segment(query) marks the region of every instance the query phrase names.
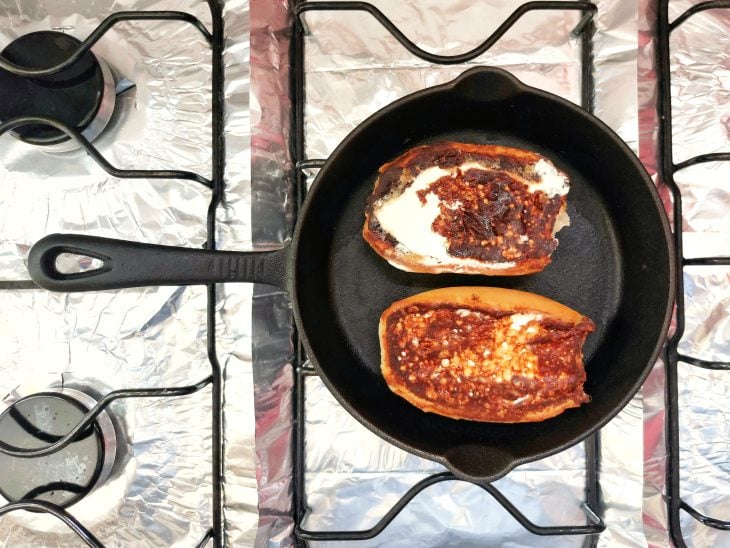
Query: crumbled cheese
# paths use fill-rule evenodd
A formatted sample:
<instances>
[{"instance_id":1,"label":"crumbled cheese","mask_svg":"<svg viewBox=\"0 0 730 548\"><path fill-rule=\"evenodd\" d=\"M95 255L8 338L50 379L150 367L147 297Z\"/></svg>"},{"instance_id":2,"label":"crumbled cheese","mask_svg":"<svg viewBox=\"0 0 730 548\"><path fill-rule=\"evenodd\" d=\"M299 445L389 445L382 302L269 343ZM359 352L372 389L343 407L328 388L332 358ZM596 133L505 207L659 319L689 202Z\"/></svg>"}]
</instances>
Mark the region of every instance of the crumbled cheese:
<instances>
[{"instance_id":1,"label":"crumbled cheese","mask_svg":"<svg viewBox=\"0 0 730 548\"><path fill-rule=\"evenodd\" d=\"M537 321L541 320L543 316L539 314L528 314L519 313L511 315L511 321L510 330L520 330L523 326L527 325L531 321Z\"/></svg>"},{"instance_id":2,"label":"crumbled cheese","mask_svg":"<svg viewBox=\"0 0 730 548\"><path fill-rule=\"evenodd\" d=\"M529 183L528 186L531 192L539 190L543 191L550 197L557 195L566 195L569 190L569 183L567 177L562 173L550 162L544 159L540 159L534 166L534 171L540 178L540 183Z\"/></svg>"}]
</instances>

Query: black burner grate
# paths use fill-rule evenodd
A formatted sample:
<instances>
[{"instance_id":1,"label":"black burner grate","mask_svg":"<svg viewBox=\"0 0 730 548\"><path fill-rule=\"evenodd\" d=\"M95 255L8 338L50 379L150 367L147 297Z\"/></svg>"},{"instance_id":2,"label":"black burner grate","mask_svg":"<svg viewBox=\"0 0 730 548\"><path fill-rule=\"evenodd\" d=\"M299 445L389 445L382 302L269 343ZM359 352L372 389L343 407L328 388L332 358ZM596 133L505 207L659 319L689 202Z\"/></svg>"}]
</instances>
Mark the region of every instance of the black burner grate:
<instances>
[{"instance_id":1,"label":"black burner grate","mask_svg":"<svg viewBox=\"0 0 730 548\"><path fill-rule=\"evenodd\" d=\"M199 30L210 46L212 70L212 178L207 178L195 172L176 170L140 170L120 169L110 164L97 149L79 132L63 123L48 117L17 117L0 124L0 134L31 124L43 124L59 130L78 142L95 161L109 174L118 178L174 179L190 181L204 185L212 190L206 221L208 249L215 249L216 210L223 198L225 157L224 128L224 69L222 56L224 46L222 0L205 0L211 12L212 30L208 29L200 20L188 13L173 11L128 11L114 13L103 21L81 44L75 54L59 65L45 69L27 69L0 59L0 67L16 75L29 77L56 74L79 59L113 26L124 21L178 21L190 24ZM175 397L194 394L210 384L212 388L212 444L213 524L197 546L205 546L212 540L215 547L223 546L223 510L222 505L223 451L222 388L223 377L216 351L216 284L208 284L207 289L207 350L212 375L191 386L116 390L105 395L71 432L56 442L37 450L25 450L0 444L0 452L10 455L29 457L51 454L66 447L82 434L103 410L115 400L128 398ZM57 505L37 500L22 500L0 507L0 517L19 510L28 510L50 514L64 523L88 545L94 547L104 547L89 530L67 511ZM32 281L0 281L0 290L36 289Z\"/></svg>"},{"instance_id":2,"label":"black burner grate","mask_svg":"<svg viewBox=\"0 0 730 548\"><path fill-rule=\"evenodd\" d=\"M670 34L691 17L705 10L730 8L730 0L718 0L701 2L693 6L671 22L669 18L669 0L659 0L657 26L657 65L659 81L658 109L660 118L659 133L659 173L663 182L669 187L673 200L674 240L676 248L676 265L678 273L676 295L676 329L668 343L666 351L666 398L666 442L667 446L666 497L670 535L674 544L680 547L685 547L680 520L681 509L706 526L722 530L730 530L730 521L713 518L702 514L682 500L680 486L680 458L678 384L678 366L680 362L711 370L730 370L730 362L710 361L679 353L678 346L685 330L685 313L683 269L688 266L730 266L730 257L708 257L688 259L684 257L683 248L682 219L683 208L681 191L674 178L675 173L683 169L700 163L730 161L730 152L698 155L675 165L673 159L673 141L670 50Z\"/></svg>"},{"instance_id":3,"label":"black burner grate","mask_svg":"<svg viewBox=\"0 0 730 548\"><path fill-rule=\"evenodd\" d=\"M305 170L321 168L325 161L320 159L305 159L304 154L304 126L305 84L304 63L305 35L309 32L303 15L310 11L359 11L369 13L402 45L412 54L426 61L441 65L457 64L473 60L490 49L510 28L528 12L540 10L568 10L581 12L583 17L572 32L573 37L581 37L581 105L591 113L593 109L594 84L593 73L593 37L595 30L593 18L597 10L596 5L586 1L533 1L521 5L488 37L474 49L459 55L447 56L426 52L411 41L376 7L366 2L306 2L294 1L295 31L292 43L292 87L294 110L293 152L296 169L296 205L301 206L307 191ZM371 539L381 533L414 497L432 485L446 481L461 481L448 472L428 476L408 490L372 528L356 531L312 531L304 528L303 524L308 512L306 499L305 422L305 378L317 374L308 364L301 343L296 338L294 406L294 504L295 535L299 544L306 545L308 541L342 541ZM540 526L532 522L495 487L489 483L478 485L491 495L527 530L537 535L586 535L584 546L596 546L599 535L605 528L602 518L602 507L599 478L600 460L600 432L585 440L586 466L585 500L581 506L587 518L587 525Z\"/></svg>"}]
</instances>

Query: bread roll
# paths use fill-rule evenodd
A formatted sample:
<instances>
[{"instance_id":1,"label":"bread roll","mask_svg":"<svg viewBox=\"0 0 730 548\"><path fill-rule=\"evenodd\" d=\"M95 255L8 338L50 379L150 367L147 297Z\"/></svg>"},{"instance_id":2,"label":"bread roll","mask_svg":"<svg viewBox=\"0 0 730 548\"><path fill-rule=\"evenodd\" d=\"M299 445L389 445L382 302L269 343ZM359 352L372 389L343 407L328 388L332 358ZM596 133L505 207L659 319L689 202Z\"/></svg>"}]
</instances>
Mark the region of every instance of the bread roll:
<instances>
[{"instance_id":1,"label":"bread roll","mask_svg":"<svg viewBox=\"0 0 730 548\"><path fill-rule=\"evenodd\" d=\"M517 275L538 272L551 262L551 255L557 246L556 232L569 224L565 200L569 189L569 179L547 159L537 153L503 146L444 142L414 148L382 167L367 205L363 236L373 249L395 267L410 272L435 273L449 272L491 275Z\"/></svg>"},{"instance_id":2,"label":"bread roll","mask_svg":"<svg viewBox=\"0 0 730 548\"><path fill-rule=\"evenodd\" d=\"M576 311L542 296L514 290L482 287L453 287L425 292L396 302L383 312L379 326L382 374L391 390L421 410L453 418L487 422L513 423L543 421L591 400L582 388L587 377L583 365L582 347L589 333L595 329L593 322Z\"/></svg>"}]
</instances>

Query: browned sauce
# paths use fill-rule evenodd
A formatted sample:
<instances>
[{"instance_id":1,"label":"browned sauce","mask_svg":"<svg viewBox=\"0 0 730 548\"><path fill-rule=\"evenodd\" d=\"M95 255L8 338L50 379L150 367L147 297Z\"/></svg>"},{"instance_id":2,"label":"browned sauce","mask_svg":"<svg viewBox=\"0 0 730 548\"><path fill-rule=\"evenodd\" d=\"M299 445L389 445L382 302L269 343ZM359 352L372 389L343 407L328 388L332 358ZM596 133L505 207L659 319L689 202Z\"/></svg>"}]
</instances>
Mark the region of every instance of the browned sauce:
<instances>
[{"instance_id":1,"label":"browned sauce","mask_svg":"<svg viewBox=\"0 0 730 548\"><path fill-rule=\"evenodd\" d=\"M582 362L582 346L588 333L594 330L594 324L587 319L576 325L525 315L514 317L509 313L480 309L431 304L426 306L413 305L391 314L386 325L388 357L397 383L419 397L455 410L464 418L510 422L517 420L526 413L533 412L570 400L578 404L590 401L583 388L586 377Z\"/></svg>"},{"instance_id":2,"label":"browned sauce","mask_svg":"<svg viewBox=\"0 0 730 548\"><path fill-rule=\"evenodd\" d=\"M368 210L372 212L375 203L392 192L399 192L408 187L422 170L436 166L446 169L455 168L469 162L478 162L486 169L470 169L463 173L459 171L456 177L446 176L433 183L429 188L419 192L419 197L425 205L427 194L434 192L441 201L439 214L431 228L448 240L448 253L454 257L493 262L518 262L549 257L558 245L553 233L557 215L566 202L565 196L548 197L543 191L530 192L528 186L505 172L514 173L526 180L537 181L538 177L530 168L534 162L501 154L483 154L461 151L450 142L420 149L405 163L392 163L380 176L377 185L368 202ZM375 216L371 216L369 228L383 240L394 246L398 243L380 227Z\"/></svg>"},{"instance_id":3,"label":"browned sauce","mask_svg":"<svg viewBox=\"0 0 730 548\"><path fill-rule=\"evenodd\" d=\"M443 177L417 194L425 205L427 193L434 192L441 201L440 213L432 225L432 230L448 239L448 253L454 257L469 258L494 262L507 262L549 256L557 246L557 241L552 235L557 214L565 202L565 196L556 196L549 199L543 191L531 192L525 184L502 172L476 169L471 169L463 173L459 172L456 177Z\"/></svg>"}]
</instances>

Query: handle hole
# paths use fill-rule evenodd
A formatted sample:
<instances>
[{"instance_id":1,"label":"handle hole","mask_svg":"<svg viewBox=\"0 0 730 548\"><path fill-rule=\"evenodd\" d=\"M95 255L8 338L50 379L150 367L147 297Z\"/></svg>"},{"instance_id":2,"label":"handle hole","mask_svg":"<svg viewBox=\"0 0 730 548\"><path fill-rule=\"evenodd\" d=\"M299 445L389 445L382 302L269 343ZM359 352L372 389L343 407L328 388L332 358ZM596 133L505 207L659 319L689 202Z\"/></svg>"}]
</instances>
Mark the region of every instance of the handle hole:
<instances>
[{"instance_id":1,"label":"handle hole","mask_svg":"<svg viewBox=\"0 0 730 548\"><path fill-rule=\"evenodd\" d=\"M55 268L58 273L66 275L85 273L100 269L104 266L104 262L98 258L80 254L65 252L60 254L56 257L55 264Z\"/></svg>"}]
</instances>

